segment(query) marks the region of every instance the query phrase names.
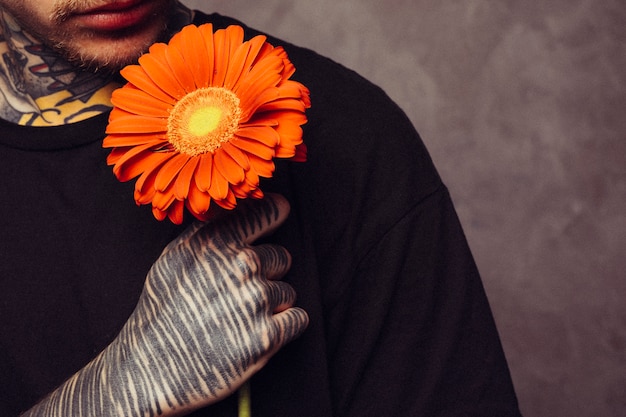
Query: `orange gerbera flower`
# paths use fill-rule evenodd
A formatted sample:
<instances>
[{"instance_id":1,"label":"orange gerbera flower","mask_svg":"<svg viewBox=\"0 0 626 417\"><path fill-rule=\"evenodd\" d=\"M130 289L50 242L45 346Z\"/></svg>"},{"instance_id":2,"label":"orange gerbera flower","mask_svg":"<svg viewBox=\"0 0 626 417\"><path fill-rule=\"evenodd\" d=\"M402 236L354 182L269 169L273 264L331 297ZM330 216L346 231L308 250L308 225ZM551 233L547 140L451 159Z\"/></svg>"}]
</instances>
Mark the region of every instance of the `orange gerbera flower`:
<instances>
[{"instance_id":1,"label":"orange gerbera flower","mask_svg":"<svg viewBox=\"0 0 626 417\"><path fill-rule=\"evenodd\" d=\"M187 26L167 44L156 43L139 60L139 65L131 65L120 71L129 83L112 94L113 107L103 146L112 150L107 159L119 181L127 181L138 176L134 196L137 204L152 204L153 215L160 220L167 218L177 224L182 223L184 206L199 220L207 220L212 201L223 208L231 209L236 206L238 198L261 198L263 194L259 187L260 177L271 177L275 168L273 158L288 158L298 161L305 160L306 149L303 144L301 127L307 120L304 112L310 105L308 88L290 78L295 70L283 48L271 46L263 35L244 42L243 28L234 26L214 32L211 23L200 26Z\"/></svg>"}]
</instances>

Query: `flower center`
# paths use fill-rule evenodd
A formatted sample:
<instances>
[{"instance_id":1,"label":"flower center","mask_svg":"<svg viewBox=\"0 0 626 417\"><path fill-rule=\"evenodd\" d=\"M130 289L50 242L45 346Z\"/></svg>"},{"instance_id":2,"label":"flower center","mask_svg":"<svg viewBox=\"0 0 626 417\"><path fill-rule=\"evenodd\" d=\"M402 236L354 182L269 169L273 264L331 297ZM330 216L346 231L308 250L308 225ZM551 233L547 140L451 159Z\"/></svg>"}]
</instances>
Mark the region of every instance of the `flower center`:
<instances>
[{"instance_id":1,"label":"flower center","mask_svg":"<svg viewBox=\"0 0 626 417\"><path fill-rule=\"evenodd\" d=\"M209 87L196 90L186 95L173 107L168 120L168 126L167 139L178 152L193 156L209 152L214 152L224 143L230 140L238 128L239 123L242 112L239 106L241 100L231 91L221 87Z\"/></svg>"}]
</instances>

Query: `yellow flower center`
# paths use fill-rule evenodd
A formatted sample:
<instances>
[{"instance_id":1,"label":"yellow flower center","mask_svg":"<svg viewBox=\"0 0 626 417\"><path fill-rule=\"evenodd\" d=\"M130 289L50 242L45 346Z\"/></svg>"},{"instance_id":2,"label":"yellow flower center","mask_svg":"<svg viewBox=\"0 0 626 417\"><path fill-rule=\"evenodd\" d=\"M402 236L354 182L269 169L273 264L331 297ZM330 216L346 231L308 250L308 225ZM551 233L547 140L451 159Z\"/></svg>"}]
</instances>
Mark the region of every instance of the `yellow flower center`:
<instances>
[{"instance_id":1,"label":"yellow flower center","mask_svg":"<svg viewBox=\"0 0 626 417\"><path fill-rule=\"evenodd\" d=\"M173 107L168 120L168 126L167 139L177 151L192 156L196 156L204 153L216 151L222 144L230 140L238 128L242 112L239 106L240 101L236 94L229 90L221 87L209 87L196 90L186 95Z\"/></svg>"}]
</instances>

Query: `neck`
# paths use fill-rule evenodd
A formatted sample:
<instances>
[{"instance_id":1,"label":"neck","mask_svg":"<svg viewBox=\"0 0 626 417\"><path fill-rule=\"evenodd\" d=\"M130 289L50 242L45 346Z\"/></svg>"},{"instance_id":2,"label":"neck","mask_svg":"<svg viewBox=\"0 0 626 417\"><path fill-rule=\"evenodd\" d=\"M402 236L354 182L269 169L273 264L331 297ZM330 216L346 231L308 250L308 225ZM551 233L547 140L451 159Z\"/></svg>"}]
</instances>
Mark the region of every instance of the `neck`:
<instances>
[{"instance_id":1,"label":"neck","mask_svg":"<svg viewBox=\"0 0 626 417\"><path fill-rule=\"evenodd\" d=\"M111 91L117 87L110 75L98 74L78 69L42 43L22 30L10 15L0 10L0 83L0 117L14 123L43 126L64 124L81 120L109 110L111 105L109 99Z\"/></svg>"},{"instance_id":2,"label":"neck","mask_svg":"<svg viewBox=\"0 0 626 417\"><path fill-rule=\"evenodd\" d=\"M73 123L111 110L110 96L112 91L121 85L118 75L103 71L95 72L79 68L65 60L56 52L31 35L22 30L14 19L0 7L0 118L17 124L39 126L49 126ZM191 22L192 16L191 12L179 3L174 14L170 28L174 31Z\"/></svg>"}]
</instances>

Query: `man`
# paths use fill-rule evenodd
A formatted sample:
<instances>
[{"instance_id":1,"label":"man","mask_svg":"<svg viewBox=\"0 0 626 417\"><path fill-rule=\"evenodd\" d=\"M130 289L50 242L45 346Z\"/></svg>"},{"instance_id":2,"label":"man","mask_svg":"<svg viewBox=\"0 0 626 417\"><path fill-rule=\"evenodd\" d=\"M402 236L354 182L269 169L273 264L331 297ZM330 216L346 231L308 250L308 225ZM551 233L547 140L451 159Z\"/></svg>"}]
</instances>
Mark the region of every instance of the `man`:
<instances>
[{"instance_id":1,"label":"man","mask_svg":"<svg viewBox=\"0 0 626 417\"><path fill-rule=\"evenodd\" d=\"M239 23L223 16L194 13L171 0L25 0L1 0L3 48L0 142L0 187L5 203L1 218L0 283L4 299L1 303L0 413L49 416L138 415L236 416L235 391L249 379L253 416L461 416L518 416L517 404L498 337L478 275L449 198L417 134L400 110L378 89L351 72L307 50L270 38L270 44L284 45L297 70L294 78L310 88L313 102L304 135L310 153L306 164L277 163L275 176L261 185L271 195L260 201L242 201L237 209L203 225L181 227L155 221L147 210L133 206L131 184L117 182L106 165L106 151L101 148L111 91L120 84L115 71L137 59L154 41L165 40L186 24L210 22L217 28ZM246 28L247 38L256 33Z\"/></svg>"}]
</instances>

